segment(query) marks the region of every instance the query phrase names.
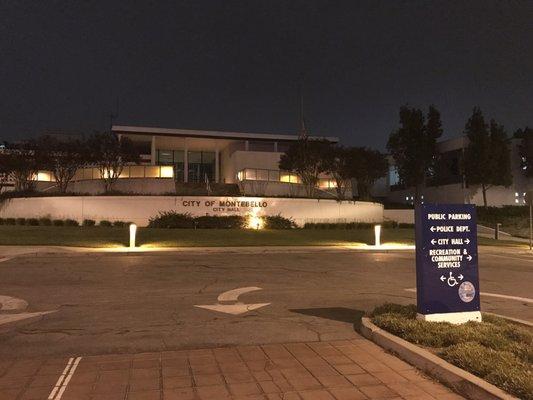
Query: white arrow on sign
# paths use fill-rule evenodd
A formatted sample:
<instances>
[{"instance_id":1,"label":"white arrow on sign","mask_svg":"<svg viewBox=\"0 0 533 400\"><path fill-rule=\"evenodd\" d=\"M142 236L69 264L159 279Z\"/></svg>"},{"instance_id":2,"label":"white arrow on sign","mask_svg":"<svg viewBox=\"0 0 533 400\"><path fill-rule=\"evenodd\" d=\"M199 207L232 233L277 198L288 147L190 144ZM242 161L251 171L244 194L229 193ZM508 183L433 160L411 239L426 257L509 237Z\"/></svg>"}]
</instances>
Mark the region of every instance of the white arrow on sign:
<instances>
[{"instance_id":1,"label":"white arrow on sign","mask_svg":"<svg viewBox=\"0 0 533 400\"><path fill-rule=\"evenodd\" d=\"M433 232L437 229L433 226L430 227L431 232Z\"/></svg>"},{"instance_id":2,"label":"white arrow on sign","mask_svg":"<svg viewBox=\"0 0 533 400\"><path fill-rule=\"evenodd\" d=\"M438 242L434 239L432 239L431 242L432 245L434 245Z\"/></svg>"},{"instance_id":3,"label":"white arrow on sign","mask_svg":"<svg viewBox=\"0 0 533 400\"><path fill-rule=\"evenodd\" d=\"M466 258L469 260L467 261L471 261L472 260L472 256L470 255L469 254Z\"/></svg>"},{"instance_id":4,"label":"white arrow on sign","mask_svg":"<svg viewBox=\"0 0 533 400\"><path fill-rule=\"evenodd\" d=\"M262 290L262 288L256 287L243 287L224 292L219 295L217 299L219 304L206 305L195 305L195 307L201 308L224 313L235 315L243 314L249 311L255 310L271 304L272 303L265 303L245 304L241 302L238 302L238 297L242 294L258 290ZM221 303L234 303L232 304L220 304Z\"/></svg>"},{"instance_id":5,"label":"white arrow on sign","mask_svg":"<svg viewBox=\"0 0 533 400\"><path fill-rule=\"evenodd\" d=\"M461 274L457 277L462 281L464 277L462 274Z\"/></svg>"},{"instance_id":6,"label":"white arrow on sign","mask_svg":"<svg viewBox=\"0 0 533 400\"><path fill-rule=\"evenodd\" d=\"M469 242L471 241L467 238L463 241L467 244L471 243Z\"/></svg>"},{"instance_id":7,"label":"white arrow on sign","mask_svg":"<svg viewBox=\"0 0 533 400\"><path fill-rule=\"evenodd\" d=\"M446 279L447 278L443 275L441 275L440 279L443 283Z\"/></svg>"}]
</instances>

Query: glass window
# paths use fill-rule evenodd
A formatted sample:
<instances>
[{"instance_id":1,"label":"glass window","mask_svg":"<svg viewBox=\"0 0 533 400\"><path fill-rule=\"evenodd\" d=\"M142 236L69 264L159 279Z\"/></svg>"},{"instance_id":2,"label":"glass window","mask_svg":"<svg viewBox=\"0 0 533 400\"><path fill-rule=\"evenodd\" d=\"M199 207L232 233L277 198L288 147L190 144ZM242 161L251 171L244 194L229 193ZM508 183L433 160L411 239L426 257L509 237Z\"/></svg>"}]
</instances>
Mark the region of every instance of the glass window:
<instances>
[{"instance_id":1,"label":"glass window","mask_svg":"<svg viewBox=\"0 0 533 400\"><path fill-rule=\"evenodd\" d=\"M157 150L157 163L163 165L173 164L173 151L169 150Z\"/></svg>"},{"instance_id":2,"label":"glass window","mask_svg":"<svg viewBox=\"0 0 533 400\"><path fill-rule=\"evenodd\" d=\"M268 181L268 172L270 171L262 169L258 169L257 171L257 175L256 179L262 181Z\"/></svg>"},{"instance_id":3,"label":"glass window","mask_svg":"<svg viewBox=\"0 0 533 400\"><path fill-rule=\"evenodd\" d=\"M130 177L133 178L143 178L144 176L144 166L130 166Z\"/></svg>"},{"instance_id":4,"label":"glass window","mask_svg":"<svg viewBox=\"0 0 533 400\"><path fill-rule=\"evenodd\" d=\"M290 143L286 142L278 142L278 152L285 153L288 149L290 145Z\"/></svg>"},{"instance_id":5,"label":"glass window","mask_svg":"<svg viewBox=\"0 0 533 400\"><path fill-rule=\"evenodd\" d=\"M188 182L205 182L206 178L212 183L215 179L215 162L216 156L214 152L190 151L188 153Z\"/></svg>"},{"instance_id":6,"label":"glass window","mask_svg":"<svg viewBox=\"0 0 533 400\"><path fill-rule=\"evenodd\" d=\"M269 173L269 181L273 181L278 182L280 181L280 171L276 170L270 170Z\"/></svg>"},{"instance_id":7,"label":"glass window","mask_svg":"<svg viewBox=\"0 0 533 400\"><path fill-rule=\"evenodd\" d=\"M160 171L160 167L158 166L146 166L145 169L145 177L148 178L159 178Z\"/></svg>"},{"instance_id":8,"label":"glass window","mask_svg":"<svg viewBox=\"0 0 533 400\"><path fill-rule=\"evenodd\" d=\"M256 180L257 178L256 170L254 169L246 169L245 172L245 179L248 180Z\"/></svg>"}]
</instances>

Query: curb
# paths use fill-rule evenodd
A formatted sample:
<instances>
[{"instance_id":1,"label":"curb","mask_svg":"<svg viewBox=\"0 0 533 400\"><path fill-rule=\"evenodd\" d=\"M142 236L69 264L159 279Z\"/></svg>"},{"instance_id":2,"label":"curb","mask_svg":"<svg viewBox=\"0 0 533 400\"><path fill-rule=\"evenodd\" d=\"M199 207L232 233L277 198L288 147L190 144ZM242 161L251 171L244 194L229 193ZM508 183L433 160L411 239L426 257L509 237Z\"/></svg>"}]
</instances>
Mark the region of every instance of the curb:
<instances>
[{"instance_id":1,"label":"curb","mask_svg":"<svg viewBox=\"0 0 533 400\"><path fill-rule=\"evenodd\" d=\"M363 317L360 331L363 336L379 345L385 349L393 353L400 358L453 389L460 394L472 400L518 400L518 399L482 379L455 366L447 362L434 354L383 330L372 323L369 318Z\"/></svg>"}]
</instances>

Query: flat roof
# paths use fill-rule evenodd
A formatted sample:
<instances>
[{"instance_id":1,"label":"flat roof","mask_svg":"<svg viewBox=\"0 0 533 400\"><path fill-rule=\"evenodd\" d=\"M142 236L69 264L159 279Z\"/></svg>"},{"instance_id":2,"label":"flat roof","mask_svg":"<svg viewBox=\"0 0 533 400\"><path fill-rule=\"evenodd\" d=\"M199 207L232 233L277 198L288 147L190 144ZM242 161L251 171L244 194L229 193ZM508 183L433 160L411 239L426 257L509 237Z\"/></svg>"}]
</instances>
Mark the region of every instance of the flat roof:
<instances>
[{"instance_id":1,"label":"flat roof","mask_svg":"<svg viewBox=\"0 0 533 400\"><path fill-rule=\"evenodd\" d=\"M256 140L293 141L298 140L298 135L268 134L262 133L229 132L223 131L196 130L167 128L149 127L132 126L112 125L112 131L118 133L145 135L167 136L186 137L210 138L248 140L246 139ZM317 140L326 140L333 143L339 142L339 138L335 137L328 137L310 136L310 139Z\"/></svg>"}]
</instances>

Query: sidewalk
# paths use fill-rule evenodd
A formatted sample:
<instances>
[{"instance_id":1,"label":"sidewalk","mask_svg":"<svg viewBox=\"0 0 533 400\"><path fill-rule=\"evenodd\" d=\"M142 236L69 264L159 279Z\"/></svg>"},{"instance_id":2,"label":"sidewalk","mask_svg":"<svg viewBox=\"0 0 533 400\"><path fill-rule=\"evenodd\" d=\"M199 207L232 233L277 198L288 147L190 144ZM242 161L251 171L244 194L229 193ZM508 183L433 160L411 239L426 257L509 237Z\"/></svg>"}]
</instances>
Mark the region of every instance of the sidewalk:
<instances>
[{"instance_id":1,"label":"sidewalk","mask_svg":"<svg viewBox=\"0 0 533 400\"><path fill-rule=\"evenodd\" d=\"M153 400L191 400L247 399L280 400L342 400L359 399L450 400L463 398L443 386L425 377L407 364L383 351L380 347L362 338L347 341L319 342L176 351L127 355L111 355L79 357L74 355L66 369L69 359L25 360L8 362L0 360L0 400L31 400L35 399L72 400Z\"/></svg>"}]
</instances>

